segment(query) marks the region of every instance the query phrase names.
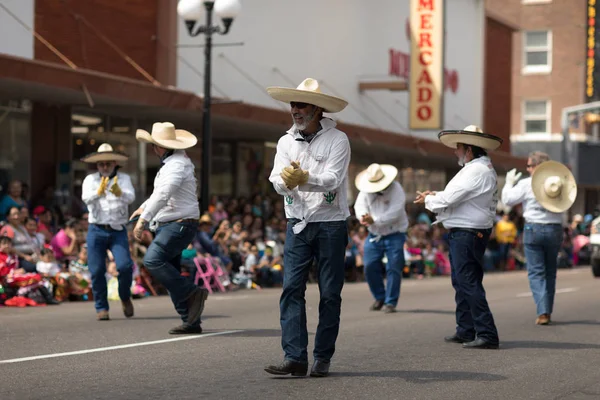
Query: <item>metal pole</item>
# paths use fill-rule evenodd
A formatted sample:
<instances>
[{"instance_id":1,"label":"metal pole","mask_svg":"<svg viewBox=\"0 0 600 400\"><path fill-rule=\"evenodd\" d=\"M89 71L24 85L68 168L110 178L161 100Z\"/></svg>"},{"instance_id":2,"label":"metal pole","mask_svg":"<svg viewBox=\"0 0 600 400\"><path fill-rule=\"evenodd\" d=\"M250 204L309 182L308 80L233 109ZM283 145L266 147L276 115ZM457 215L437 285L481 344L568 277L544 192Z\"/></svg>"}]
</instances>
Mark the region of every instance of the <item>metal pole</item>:
<instances>
[{"instance_id":1,"label":"metal pole","mask_svg":"<svg viewBox=\"0 0 600 400\"><path fill-rule=\"evenodd\" d=\"M212 142L211 131L211 67L212 39L212 15L214 4L213 2L204 2L207 11L206 24L205 49L205 71L203 109L203 125L202 148L201 195L201 213L207 212L209 205L209 199L212 153L211 146Z\"/></svg>"}]
</instances>

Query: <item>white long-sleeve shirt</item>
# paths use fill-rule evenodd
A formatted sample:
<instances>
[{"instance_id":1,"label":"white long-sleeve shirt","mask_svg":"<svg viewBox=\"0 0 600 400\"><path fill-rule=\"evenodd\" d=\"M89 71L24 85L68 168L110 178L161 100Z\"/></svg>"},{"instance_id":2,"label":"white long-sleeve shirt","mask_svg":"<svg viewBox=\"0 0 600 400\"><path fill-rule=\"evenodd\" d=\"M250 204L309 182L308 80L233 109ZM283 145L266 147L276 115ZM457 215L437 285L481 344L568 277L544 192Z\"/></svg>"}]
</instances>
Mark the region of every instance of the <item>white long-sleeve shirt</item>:
<instances>
[{"instance_id":1,"label":"white long-sleeve shirt","mask_svg":"<svg viewBox=\"0 0 600 400\"><path fill-rule=\"evenodd\" d=\"M521 180L513 187L507 184L503 187L501 199L504 204L510 207L522 203L524 211L523 216L528 223L549 224L561 224L563 221L563 213L554 213L549 211L542 207L540 203L536 199L533 192L531 182L531 177L528 177Z\"/></svg>"},{"instance_id":2,"label":"white long-sleeve shirt","mask_svg":"<svg viewBox=\"0 0 600 400\"><path fill-rule=\"evenodd\" d=\"M445 228L457 228L488 229L493 227L498 199L497 176L490 159L486 157L479 157L465 164L463 168L455 175L442 192L438 192L434 195L428 195L425 199L425 207L438 215L435 223L442 223Z\"/></svg>"},{"instance_id":3,"label":"white long-sleeve shirt","mask_svg":"<svg viewBox=\"0 0 600 400\"><path fill-rule=\"evenodd\" d=\"M117 172L118 184L123 194L119 197L115 196L110 190L114 184L114 179L111 179L103 195L98 195L97 192L101 182L101 175L98 173L87 175L82 184L82 201L87 205L89 213L88 221L90 224L109 225L116 230L122 230L124 226L128 221L129 213L129 205L135 201L135 191L130 178L126 173Z\"/></svg>"},{"instance_id":4,"label":"white long-sleeve shirt","mask_svg":"<svg viewBox=\"0 0 600 400\"><path fill-rule=\"evenodd\" d=\"M155 228L157 223L174 221L180 219L198 219L200 215L197 193L197 184L194 169L194 165L187 155L184 150L178 150L164 160L164 164L159 170L154 181L154 189L152 195L142 205L143 211L140 218L150 222L151 228Z\"/></svg>"},{"instance_id":5,"label":"white long-sleeve shirt","mask_svg":"<svg viewBox=\"0 0 600 400\"><path fill-rule=\"evenodd\" d=\"M336 122L328 118L324 118L320 121L322 128L310 142L306 142L293 126L278 142L273 168L269 179L278 193L283 196L287 218L296 218L302 221L293 227L296 234L302 231L308 222L338 221L347 219L350 215L347 201L347 190L348 186L347 173L351 156L350 145L346 134L335 128ZM309 172L308 182L292 190L288 189L280 176L283 168L290 166L292 161L299 161L301 168Z\"/></svg>"},{"instance_id":6,"label":"white long-sleeve shirt","mask_svg":"<svg viewBox=\"0 0 600 400\"><path fill-rule=\"evenodd\" d=\"M357 197L354 207L355 213L359 219L364 215L369 214L374 220L373 224L368 227L369 232L376 236L385 236L394 233L402 232L403 233L407 231L409 223L405 208L406 197L403 188L399 182L395 181L381 194L360 192Z\"/></svg>"}]
</instances>

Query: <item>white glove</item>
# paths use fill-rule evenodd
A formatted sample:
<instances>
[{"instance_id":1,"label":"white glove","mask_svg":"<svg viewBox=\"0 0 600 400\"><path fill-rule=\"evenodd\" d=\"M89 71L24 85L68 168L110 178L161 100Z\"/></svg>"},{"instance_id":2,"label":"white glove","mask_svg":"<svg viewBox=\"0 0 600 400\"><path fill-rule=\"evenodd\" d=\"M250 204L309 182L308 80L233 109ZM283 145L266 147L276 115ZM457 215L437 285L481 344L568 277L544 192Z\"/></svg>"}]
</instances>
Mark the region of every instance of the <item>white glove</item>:
<instances>
[{"instance_id":1,"label":"white glove","mask_svg":"<svg viewBox=\"0 0 600 400\"><path fill-rule=\"evenodd\" d=\"M519 180L522 175L521 171L520 173L519 171L518 174L516 169L511 169L507 174L505 180L507 185L510 187L514 186L517 181Z\"/></svg>"}]
</instances>

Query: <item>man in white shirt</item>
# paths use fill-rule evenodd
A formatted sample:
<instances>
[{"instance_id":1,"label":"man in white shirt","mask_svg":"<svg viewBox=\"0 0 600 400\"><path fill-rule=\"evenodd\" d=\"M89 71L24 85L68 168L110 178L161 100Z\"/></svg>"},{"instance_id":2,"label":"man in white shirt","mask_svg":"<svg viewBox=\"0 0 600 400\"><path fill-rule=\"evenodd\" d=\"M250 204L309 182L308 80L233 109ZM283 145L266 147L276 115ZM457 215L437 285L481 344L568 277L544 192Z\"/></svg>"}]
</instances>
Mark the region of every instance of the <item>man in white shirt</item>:
<instances>
[{"instance_id":1,"label":"man in white shirt","mask_svg":"<svg viewBox=\"0 0 600 400\"><path fill-rule=\"evenodd\" d=\"M514 169L507 173L505 186L502 191L502 202L509 207L522 203L523 207L525 222L523 243L526 257L529 282L537 310L536 325L548 325L551 321L556 287L557 265L557 258L563 239L562 225L565 211L573 204L567 196L552 197L546 200L542 197L543 204L536 198L531 177L526 178L519 181L521 174ZM550 160L548 154L538 151L529 154L527 165L527 171L532 175L541 168L551 164L546 163ZM537 183L536 189L543 190L543 184ZM564 176L571 173L567 170L566 174L555 174ZM570 201L561 203L562 198ZM574 185L573 179L570 187Z\"/></svg>"},{"instance_id":2,"label":"man in white shirt","mask_svg":"<svg viewBox=\"0 0 600 400\"><path fill-rule=\"evenodd\" d=\"M193 147L197 142L197 138L188 131L176 129L172 123L154 123L151 134L141 128L136 131L136 140L151 144L155 153L161 159L161 166L155 178L153 194L132 214L131 220L139 216L133 233L136 240L140 240L146 223L150 223L150 229L155 231L155 236L144 257L143 263L148 270L168 291L176 310L180 314L183 324L170 330L169 334L202 334L201 317L208 294L208 289L198 287L181 275L181 253L192 241L197 232L200 216L197 193L197 185L194 170L194 165L184 150Z\"/></svg>"},{"instance_id":3,"label":"man in white shirt","mask_svg":"<svg viewBox=\"0 0 600 400\"><path fill-rule=\"evenodd\" d=\"M482 261L493 225L497 203L497 176L486 151L498 148L502 142L501 138L485 133L477 126L471 125L462 130L442 131L438 136L441 142L454 149L462 168L447 185L442 192L419 192L415 203L424 203L428 210L437 214L437 220L433 223L442 223L445 228L449 229L449 249L452 284L456 292L456 333L445 338L446 342L462 343L464 348L491 349L499 349L499 338L492 314L489 308L482 283L484 271Z\"/></svg>"},{"instance_id":4,"label":"man in white shirt","mask_svg":"<svg viewBox=\"0 0 600 400\"><path fill-rule=\"evenodd\" d=\"M408 227L408 220L405 209L405 193L400 183L395 181L398 171L393 165L387 165L371 164L368 168L357 175L355 184L359 192L354 207L356 217L360 219L360 223L368 228L369 234L364 245L364 255L365 275L371 292L375 300L370 310L377 311L383 308L385 313L395 313L400 293L402 270L405 264L404 253L404 244ZM383 281L383 256L387 256L387 263L385 268L387 285Z\"/></svg>"},{"instance_id":5,"label":"man in white shirt","mask_svg":"<svg viewBox=\"0 0 600 400\"><path fill-rule=\"evenodd\" d=\"M277 192L285 197L285 209L288 222L284 251L284 281L280 304L282 335L282 346L285 354L284 361L278 365L271 365L265 368L266 372L277 375L305 376L308 368L307 344L308 336L306 323L305 292L308 273L314 258L318 261L318 276L320 292L319 321L315 339L314 362L311 372L312 377L323 377L328 375L330 362L335 350L335 344L339 330L341 303L341 293L344 282L345 252L348 241L346 220L349 215L347 200L347 172L350 160L350 145L346 134L337 129L334 120L322 116L324 112L333 113L341 111L348 105L345 100L321 93L318 82L309 78L302 82L297 89L271 87L266 90L274 99L290 104L293 126L278 142L273 169L269 179Z\"/></svg>"},{"instance_id":6,"label":"man in white shirt","mask_svg":"<svg viewBox=\"0 0 600 400\"><path fill-rule=\"evenodd\" d=\"M102 321L109 320L109 304L107 300L106 266L107 250L110 250L114 257L118 272L119 294L124 314L128 319L134 315L134 310L130 292L133 276L133 263L129 250L128 237L126 227L129 211L128 207L135 199L135 192L130 178L127 174L119 172L117 162L128 160L127 155L113 150L111 144L105 143L100 145L97 152L87 155L82 161L96 164L98 172L88 175L84 180L82 186L82 201L87 205L89 213L88 218L89 225L87 237L88 255L88 264L92 279L92 289L98 320Z\"/></svg>"}]
</instances>

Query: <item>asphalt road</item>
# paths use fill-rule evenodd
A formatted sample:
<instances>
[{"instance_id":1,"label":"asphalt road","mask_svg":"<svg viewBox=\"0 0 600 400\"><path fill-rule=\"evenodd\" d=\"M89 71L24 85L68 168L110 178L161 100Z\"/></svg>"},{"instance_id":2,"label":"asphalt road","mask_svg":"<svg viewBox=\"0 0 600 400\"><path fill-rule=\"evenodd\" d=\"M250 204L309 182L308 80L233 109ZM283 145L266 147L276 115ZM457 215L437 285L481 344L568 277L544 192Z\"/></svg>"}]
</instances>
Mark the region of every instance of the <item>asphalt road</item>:
<instances>
[{"instance_id":1,"label":"asphalt road","mask_svg":"<svg viewBox=\"0 0 600 400\"><path fill-rule=\"evenodd\" d=\"M600 281L593 278L589 269L560 270L553 326L535 326L535 306L530 295L526 275L521 272L487 275L484 282L500 334L501 350L465 350L460 345L444 343L443 336L454 332L454 295L448 278L403 281L399 313L389 315L367 311L372 301L365 284L347 284L343 290L342 325L329 378L278 378L264 373L263 366L281 360L278 302L280 290L246 291L210 296L206 306L204 322L205 335L174 337L167 334L168 329L179 322L167 297L135 300L136 316L129 321L123 317L118 303L112 303L111 322L96 322L92 303L68 303L52 307L20 309L0 308L0 399L61 399L67 396L80 399L362 399L600 399ZM313 343L318 307L318 288L312 284L307 291L309 346Z\"/></svg>"}]
</instances>

